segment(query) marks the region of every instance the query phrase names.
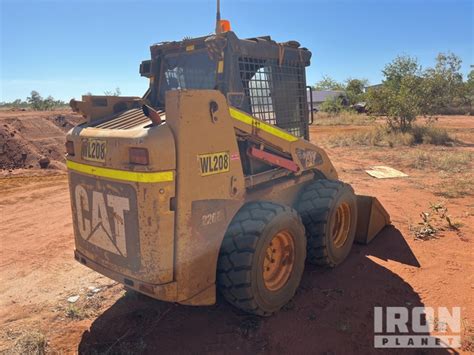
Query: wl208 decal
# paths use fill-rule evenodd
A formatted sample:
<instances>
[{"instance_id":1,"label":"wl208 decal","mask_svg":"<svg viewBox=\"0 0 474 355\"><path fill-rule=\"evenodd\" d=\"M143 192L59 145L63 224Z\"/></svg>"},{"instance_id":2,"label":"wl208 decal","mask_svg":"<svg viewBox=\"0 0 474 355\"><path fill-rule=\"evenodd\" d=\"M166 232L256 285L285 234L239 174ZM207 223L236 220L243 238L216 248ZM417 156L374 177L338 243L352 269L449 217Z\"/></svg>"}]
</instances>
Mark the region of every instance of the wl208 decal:
<instances>
[{"instance_id":1,"label":"wl208 decal","mask_svg":"<svg viewBox=\"0 0 474 355\"><path fill-rule=\"evenodd\" d=\"M201 176L206 176L230 171L230 155L228 151L226 152L221 152L213 153L198 155L198 162Z\"/></svg>"}]
</instances>

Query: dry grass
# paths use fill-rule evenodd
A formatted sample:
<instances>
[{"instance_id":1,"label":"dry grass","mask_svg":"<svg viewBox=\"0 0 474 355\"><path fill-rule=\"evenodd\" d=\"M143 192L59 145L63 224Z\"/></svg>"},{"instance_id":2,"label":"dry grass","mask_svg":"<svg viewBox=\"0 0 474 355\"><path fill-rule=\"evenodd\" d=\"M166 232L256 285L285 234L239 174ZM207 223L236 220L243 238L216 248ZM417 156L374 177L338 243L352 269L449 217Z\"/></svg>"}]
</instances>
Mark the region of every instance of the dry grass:
<instances>
[{"instance_id":1,"label":"dry grass","mask_svg":"<svg viewBox=\"0 0 474 355\"><path fill-rule=\"evenodd\" d=\"M364 115L366 114L356 114L358 113L344 111L336 115L330 114L323 112L319 112L314 115L314 125L323 126L353 125L370 125L374 123L376 119L375 117Z\"/></svg>"},{"instance_id":2,"label":"dry grass","mask_svg":"<svg viewBox=\"0 0 474 355\"><path fill-rule=\"evenodd\" d=\"M448 133L446 129L438 127L428 124L424 125L414 125L412 129L411 133L414 139L414 143L424 144L441 145L453 145L454 140Z\"/></svg>"},{"instance_id":3,"label":"dry grass","mask_svg":"<svg viewBox=\"0 0 474 355\"><path fill-rule=\"evenodd\" d=\"M21 334L15 342L14 347L8 352L11 354L16 354L41 355L46 354L47 348L47 340L45 336L41 333L37 331L29 331Z\"/></svg>"},{"instance_id":4,"label":"dry grass","mask_svg":"<svg viewBox=\"0 0 474 355\"><path fill-rule=\"evenodd\" d=\"M328 138L328 144L332 147L365 146L387 146L391 147L396 146L409 146L414 144L414 136L408 133L390 133L385 127L377 126L369 130L348 134L335 135Z\"/></svg>"},{"instance_id":5,"label":"dry grass","mask_svg":"<svg viewBox=\"0 0 474 355\"><path fill-rule=\"evenodd\" d=\"M474 195L474 176L470 173L460 174L462 175L451 176L435 186L434 191L436 195L448 198L457 198L464 197L470 195Z\"/></svg>"},{"instance_id":6,"label":"dry grass","mask_svg":"<svg viewBox=\"0 0 474 355\"><path fill-rule=\"evenodd\" d=\"M442 171L450 173L460 173L468 171L471 169L471 164L474 158L474 153L463 151L440 151L432 152L417 150L407 154L406 157L410 162L410 167L422 170L429 169L438 171Z\"/></svg>"},{"instance_id":7,"label":"dry grass","mask_svg":"<svg viewBox=\"0 0 474 355\"><path fill-rule=\"evenodd\" d=\"M391 131L384 126L376 126L367 131L357 132L349 135L343 134L329 137L328 142L331 147L364 146L384 146L388 147L405 146L412 146L416 144L448 145L452 145L454 141L445 129L432 126L433 125L426 125L422 126L414 126L410 132L395 132Z\"/></svg>"},{"instance_id":8,"label":"dry grass","mask_svg":"<svg viewBox=\"0 0 474 355\"><path fill-rule=\"evenodd\" d=\"M435 195L442 196L448 198L458 198L474 194L474 176L472 173L473 167L474 153L467 151L445 151L447 150L429 151L418 149L411 151L406 151L400 152L397 157L391 157L393 161L400 159L402 164L418 170L437 172L442 181L433 186L433 191Z\"/></svg>"}]
</instances>

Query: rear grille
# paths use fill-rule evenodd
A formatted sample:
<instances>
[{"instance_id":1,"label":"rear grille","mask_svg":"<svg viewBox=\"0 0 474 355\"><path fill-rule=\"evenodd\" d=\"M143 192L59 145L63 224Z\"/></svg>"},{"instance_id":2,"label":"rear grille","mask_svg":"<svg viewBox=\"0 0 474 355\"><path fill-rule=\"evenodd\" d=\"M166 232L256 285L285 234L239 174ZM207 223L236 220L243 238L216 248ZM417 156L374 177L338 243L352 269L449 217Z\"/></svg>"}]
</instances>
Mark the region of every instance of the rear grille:
<instances>
[{"instance_id":1,"label":"rear grille","mask_svg":"<svg viewBox=\"0 0 474 355\"><path fill-rule=\"evenodd\" d=\"M92 127L104 129L130 129L147 123L151 123L151 121L148 117L144 115L141 108L134 109L128 110L118 114L114 117L105 121L100 122L92 126Z\"/></svg>"},{"instance_id":2,"label":"rear grille","mask_svg":"<svg viewBox=\"0 0 474 355\"><path fill-rule=\"evenodd\" d=\"M284 60L280 62L275 59L254 58L246 57L239 57L239 66L244 92L245 99L244 110L256 117L270 124L275 125L283 129L296 136L308 138L309 136L307 125L308 125L307 99L306 95L304 66L298 61L290 61Z\"/></svg>"}]
</instances>

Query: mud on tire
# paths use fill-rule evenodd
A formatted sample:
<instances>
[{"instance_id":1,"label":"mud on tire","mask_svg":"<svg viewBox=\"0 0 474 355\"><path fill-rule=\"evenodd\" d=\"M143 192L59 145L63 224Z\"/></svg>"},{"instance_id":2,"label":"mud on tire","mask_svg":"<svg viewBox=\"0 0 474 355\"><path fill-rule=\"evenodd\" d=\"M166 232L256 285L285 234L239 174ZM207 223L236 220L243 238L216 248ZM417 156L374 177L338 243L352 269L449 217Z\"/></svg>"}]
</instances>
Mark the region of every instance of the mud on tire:
<instances>
[{"instance_id":1,"label":"mud on tire","mask_svg":"<svg viewBox=\"0 0 474 355\"><path fill-rule=\"evenodd\" d=\"M263 316L268 316L277 311L292 298L300 282L303 273L306 255L306 239L304 235L304 227L297 212L289 207L269 202L251 202L240 209L232 221L225 235L218 259L217 276L217 284L220 291L229 303L247 312ZM279 278L272 278L268 271L264 273L272 259L275 264L281 265L282 270L291 270ZM281 258L272 255L280 241L280 236L292 245L280 248L286 256Z\"/></svg>"},{"instance_id":2,"label":"mud on tire","mask_svg":"<svg viewBox=\"0 0 474 355\"><path fill-rule=\"evenodd\" d=\"M322 179L313 182L305 187L300 195L297 203L295 207L301 217L306 230L307 244L307 256L309 262L318 265L330 267L334 267L344 261L348 255L352 247L356 231L357 217L357 208L356 197L351 186L340 181L336 180L326 180ZM336 225L340 224L341 217L340 217L341 212L347 225L345 225L342 237L337 238L338 234L334 232Z\"/></svg>"}]
</instances>

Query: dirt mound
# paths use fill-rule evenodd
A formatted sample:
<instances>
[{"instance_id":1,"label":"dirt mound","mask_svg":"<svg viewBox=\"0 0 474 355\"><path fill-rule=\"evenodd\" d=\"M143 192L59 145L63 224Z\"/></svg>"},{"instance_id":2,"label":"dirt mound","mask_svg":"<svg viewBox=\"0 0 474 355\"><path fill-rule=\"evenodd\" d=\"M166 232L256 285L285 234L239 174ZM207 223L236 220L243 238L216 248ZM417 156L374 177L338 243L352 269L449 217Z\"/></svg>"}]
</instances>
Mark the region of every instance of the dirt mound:
<instances>
[{"instance_id":1,"label":"dirt mound","mask_svg":"<svg viewBox=\"0 0 474 355\"><path fill-rule=\"evenodd\" d=\"M4 170L23 169L40 169L40 160L49 160L48 169L65 169L65 162L64 158L65 150L65 133L77 124L84 120L82 117L69 111L55 111L51 112L0 112L0 169Z\"/></svg>"}]
</instances>

